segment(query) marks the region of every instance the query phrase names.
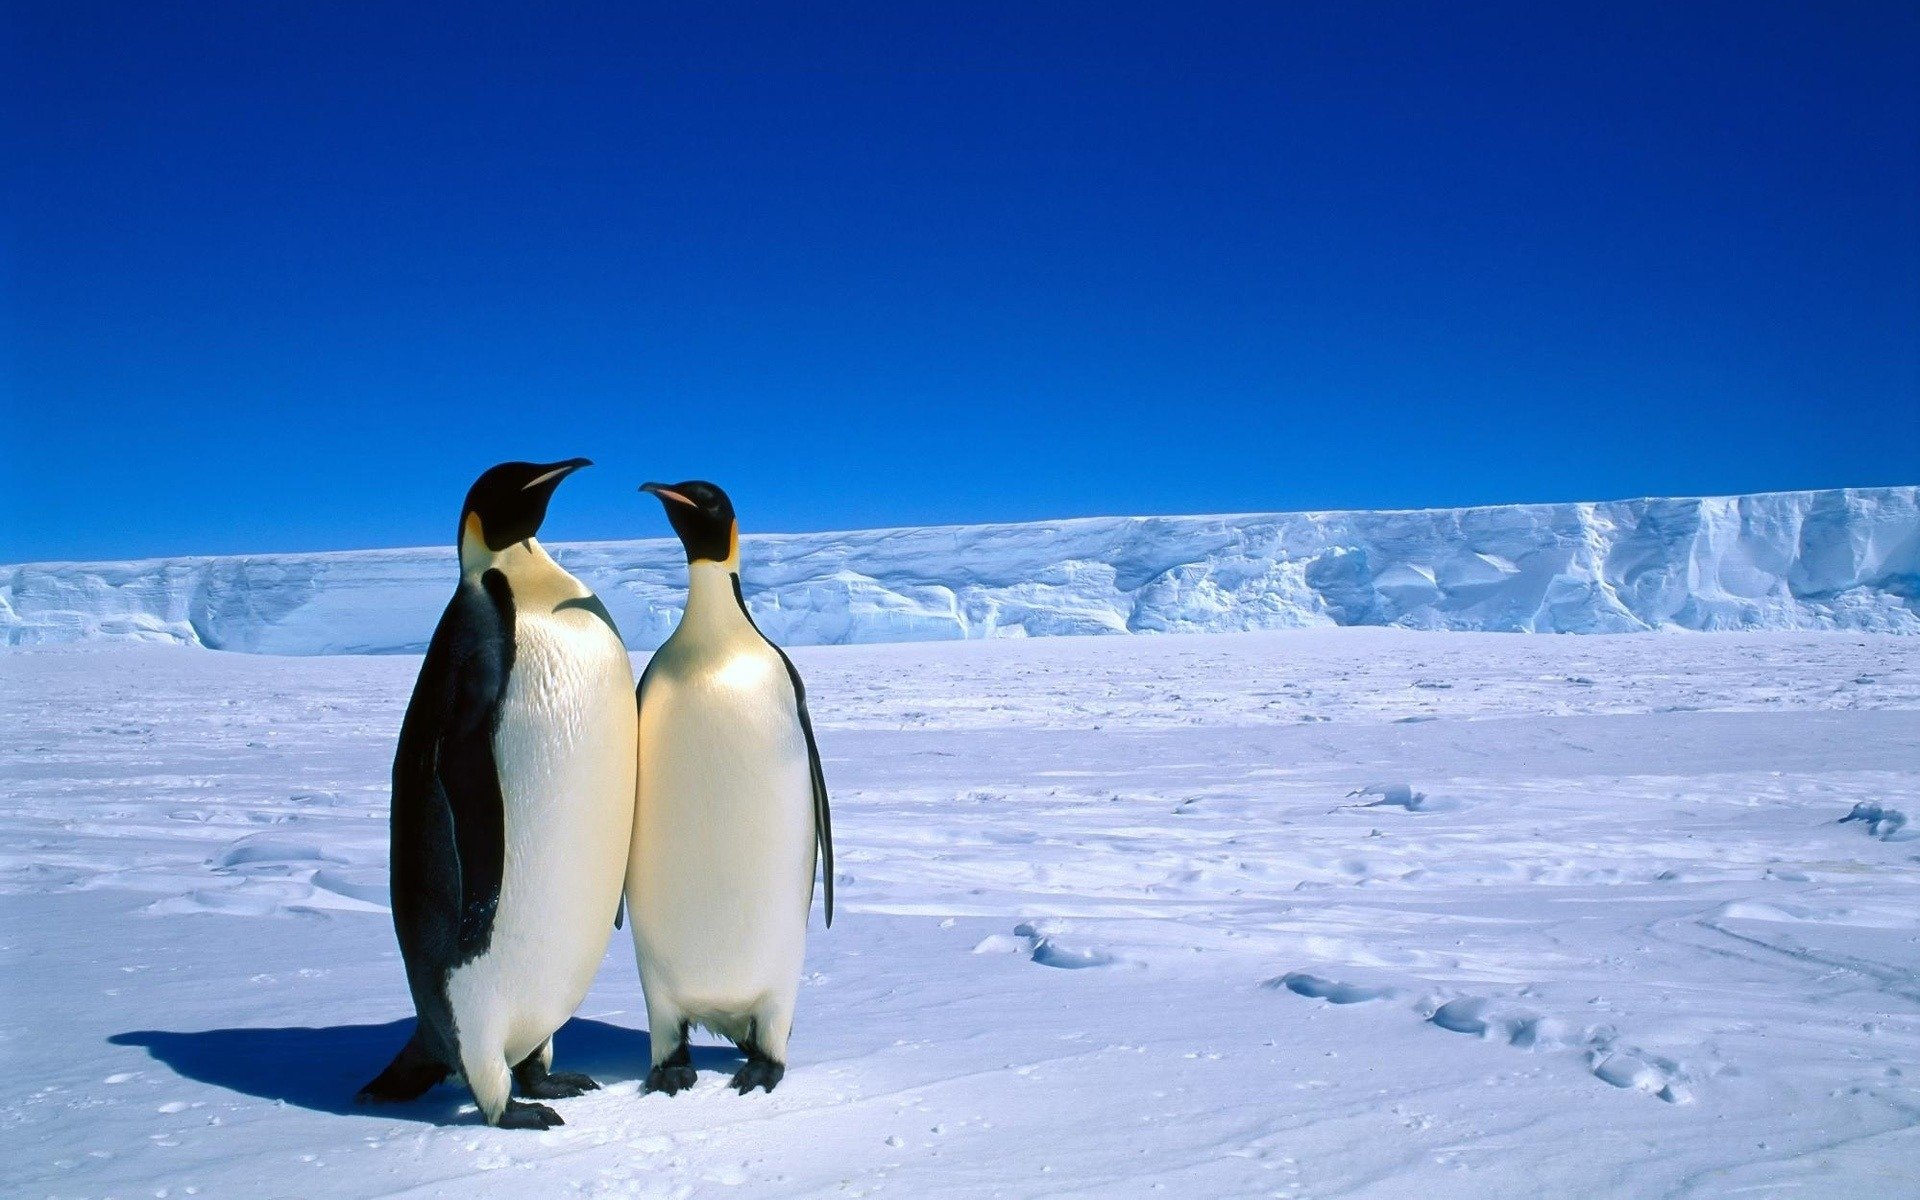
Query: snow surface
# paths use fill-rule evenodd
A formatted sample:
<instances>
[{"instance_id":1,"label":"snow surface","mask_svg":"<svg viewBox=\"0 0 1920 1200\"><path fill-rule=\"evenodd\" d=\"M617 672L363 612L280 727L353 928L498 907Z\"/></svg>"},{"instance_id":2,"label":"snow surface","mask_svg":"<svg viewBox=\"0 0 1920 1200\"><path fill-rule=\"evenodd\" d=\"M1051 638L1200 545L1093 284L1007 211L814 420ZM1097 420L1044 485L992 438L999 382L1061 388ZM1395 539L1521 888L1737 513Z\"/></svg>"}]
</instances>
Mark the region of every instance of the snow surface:
<instances>
[{"instance_id":1,"label":"snow surface","mask_svg":"<svg viewBox=\"0 0 1920 1200\"><path fill-rule=\"evenodd\" d=\"M1391 625L1427 629L1597 633L1665 629L1849 629L1920 633L1920 486L1739 496L1414 511L1126 518L748 537L743 547L749 602L762 629L787 646L1131 632L1207 632L1342 625ZM0 566L0 643L15 645L100 640L160 641L283 654L420 652L451 590L454 571L451 548ZM555 555L601 595L633 648L656 647L675 626L684 593L684 562L677 542L654 540L570 544ZM655 515L636 508L636 529Z\"/></svg>"},{"instance_id":2,"label":"snow surface","mask_svg":"<svg viewBox=\"0 0 1920 1200\"><path fill-rule=\"evenodd\" d=\"M703 1045L699 1087L676 1098L637 1094L649 1052L630 946L618 936L586 1007L557 1040L560 1068L593 1071L606 1089L555 1105L569 1123L545 1134L485 1129L454 1085L398 1109L354 1109L349 1098L402 1039L410 1010L384 904L387 767L415 658L272 658L140 645L29 650L0 657L0 1041L12 1086L0 1100L0 1193L9 1196L1500 1197L1920 1194L1920 838L1903 816L1920 812L1920 639L1849 633L1557 639L1340 629L1186 637L831 647L799 651L836 800L840 909L834 930L813 929L790 1070L777 1093L738 1097L723 1086L732 1051Z\"/></svg>"}]
</instances>

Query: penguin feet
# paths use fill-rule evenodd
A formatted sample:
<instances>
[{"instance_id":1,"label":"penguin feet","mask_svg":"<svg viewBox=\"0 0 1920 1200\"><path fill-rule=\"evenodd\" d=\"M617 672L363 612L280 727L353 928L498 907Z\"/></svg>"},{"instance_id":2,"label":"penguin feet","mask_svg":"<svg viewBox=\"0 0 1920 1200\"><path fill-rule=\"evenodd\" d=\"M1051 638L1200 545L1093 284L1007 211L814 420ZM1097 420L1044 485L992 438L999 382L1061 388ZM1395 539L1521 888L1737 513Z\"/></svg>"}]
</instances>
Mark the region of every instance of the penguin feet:
<instances>
[{"instance_id":1,"label":"penguin feet","mask_svg":"<svg viewBox=\"0 0 1920 1200\"><path fill-rule=\"evenodd\" d=\"M544 1130L565 1124L559 1114L545 1105L514 1100L510 1100L497 1123L498 1127L506 1129L521 1129Z\"/></svg>"},{"instance_id":2,"label":"penguin feet","mask_svg":"<svg viewBox=\"0 0 1920 1200\"><path fill-rule=\"evenodd\" d=\"M743 1096L758 1088L763 1088L770 1094L784 1077L785 1065L766 1058L751 1058L733 1077L729 1084Z\"/></svg>"},{"instance_id":3,"label":"penguin feet","mask_svg":"<svg viewBox=\"0 0 1920 1200\"><path fill-rule=\"evenodd\" d=\"M599 1088L599 1084L587 1074L575 1072L550 1073L536 1058L530 1058L514 1069L514 1080L521 1094L529 1099L542 1100L571 1098Z\"/></svg>"},{"instance_id":4,"label":"penguin feet","mask_svg":"<svg viewBox=\"0 0 1920 1200\"><path fill-rule=\"evenodd\" d=\"M644 1090L648 1093L658 1092L671 1095L693 1086L697 1079L697 1074L690 1061L676 1062L670 1059L652 1067L646 1079Z\"/></svg>"},{"instance_id":5,"label":"penguin feet","mask_svg":"<svg viewBox=\"0 0 1920 1200\"><path fill-rule=\"evenodd\" d=\"M522 1083L521 1093L528 1098L542 1100L572 1098L597 1089L601 1086L587 1074L574 1072L548 1073L538 1080L530 1080Z\"/></svg>"},{"instance_id":6,"label":"penguin feet","mask_svg":"<svg viewBox=\"0 0 1920 1200\"><path fill-rule=\"evenodd\" d=\"M689 1025L684 1021L679 1024L678 1045L670 1054L653 1065L645 1081L644 1091L648 1093L660 1092L671 1096L693 1086L697 1078L687 1040Z\"/></svg>"}]
</instances>

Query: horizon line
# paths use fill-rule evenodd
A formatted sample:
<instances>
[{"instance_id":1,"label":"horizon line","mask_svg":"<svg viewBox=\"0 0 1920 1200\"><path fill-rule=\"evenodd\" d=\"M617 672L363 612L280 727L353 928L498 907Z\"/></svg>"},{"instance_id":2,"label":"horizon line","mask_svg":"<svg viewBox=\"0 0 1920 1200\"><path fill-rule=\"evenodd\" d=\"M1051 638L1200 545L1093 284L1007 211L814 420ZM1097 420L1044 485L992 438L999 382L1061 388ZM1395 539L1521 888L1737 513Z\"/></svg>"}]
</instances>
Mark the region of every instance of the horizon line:
<instances>
[{"instance_id":1,"label":"horizon line","mask_svg":"<svg viewBox=\"0 0 1920 1200\"><path fill-rule=\"evenodd\" d=\"M1462 513L1503 509L1588 507L1641 504L1662 501L1698 503L1820 494L1920 490L1920 482L1911 483L1790 489L1699 495L1647 495L1591 500L1520 502L1402 508L1347 508L1250 510L1231 512L1132 514L1101 514L1067 517L1041 517L1013 521L959 522L923 525L889 525L817 530L741 532L741 541L905 532L1072 524L1086 522L1232 520L1268 517L1362 514L1399 515L1426 513ZM189 553L149 555L128 558L52 559L0 562L0 570L104 564L138 564L192 559L209 560L383 554L453 551L452 543L419 545L251 551L219 554ZM559 548L674 541L671 536L654 537L589 538L544 543Z\"/></svg>"}]
</instances>

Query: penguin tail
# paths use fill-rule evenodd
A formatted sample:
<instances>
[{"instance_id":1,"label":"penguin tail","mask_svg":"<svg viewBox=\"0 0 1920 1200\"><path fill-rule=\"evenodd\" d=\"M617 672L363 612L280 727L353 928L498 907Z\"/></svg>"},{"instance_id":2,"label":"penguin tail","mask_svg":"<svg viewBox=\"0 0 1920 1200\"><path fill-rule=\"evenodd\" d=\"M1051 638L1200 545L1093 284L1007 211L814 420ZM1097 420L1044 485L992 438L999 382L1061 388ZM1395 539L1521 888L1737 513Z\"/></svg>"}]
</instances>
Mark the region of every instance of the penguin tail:
<instances>
[{"instance_id":1,"label":"penguin tail","mask_svg":"<svg viewBox=\"0 0 1920 1200\"><path fill-rule=\"evenodd\" d=\"M417 1029L392 1061L381 1073L360 1090L355 1099L359 1104L403 1102L417 1098L450 1075L450 1068L429 1052L423 1044L420 1033Z\"/></svg>"}]
</instances>

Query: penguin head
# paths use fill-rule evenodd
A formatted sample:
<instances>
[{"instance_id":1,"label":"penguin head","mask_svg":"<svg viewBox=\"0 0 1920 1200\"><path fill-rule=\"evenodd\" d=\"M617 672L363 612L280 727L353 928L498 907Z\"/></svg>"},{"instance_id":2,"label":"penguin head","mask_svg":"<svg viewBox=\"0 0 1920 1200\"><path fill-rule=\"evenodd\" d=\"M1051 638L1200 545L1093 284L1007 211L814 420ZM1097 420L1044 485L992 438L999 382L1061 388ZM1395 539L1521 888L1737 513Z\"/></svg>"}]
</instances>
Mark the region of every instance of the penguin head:
<instances>
[{"instance_id":1,"label":"penguin head","mask_svg":"<svg viewBox=\"0 0 1920 1200\"><path fill-rule=\"evenodd\" d=\"M472 567L471 559L485 559L534 536L543 523L552 494L562 480L578 469L592 465L589 459L577 458L548 463L507 462L494 466L482 474L469 489L462 511L459 544L464 567Z\"/></svg>"},{"instance_id":2,"label":"penguin head","mask_svg":"<svg viewBox=\"0 0 1920 1200\"><path fill-rule=\"evenodd\" d=\"M646 483L641 490L652 494L662 502L669 520L686 550L689 562L709 561L731 565L737 559L738 547L737 521L731 500L720 487L705 481L692 480L674 484Z\"/></svg>"}]
</instances>

